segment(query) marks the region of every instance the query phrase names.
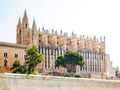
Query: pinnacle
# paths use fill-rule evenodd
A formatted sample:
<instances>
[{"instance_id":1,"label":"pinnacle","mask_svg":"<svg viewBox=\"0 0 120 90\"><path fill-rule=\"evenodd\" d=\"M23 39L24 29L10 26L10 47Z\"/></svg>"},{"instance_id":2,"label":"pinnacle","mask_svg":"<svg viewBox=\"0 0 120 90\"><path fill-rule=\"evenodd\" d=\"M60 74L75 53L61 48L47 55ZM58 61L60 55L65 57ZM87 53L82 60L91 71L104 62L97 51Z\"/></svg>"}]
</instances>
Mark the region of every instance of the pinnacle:
<instances>
[{"instance_id":1,"label":"pinnacle","mask_svg":"<svg viewBox=\"0 0 120 90\"><path fill-rule=\"evenodd\" d=\"M27 14L26 9L25 9L23 18L27 18Z\"/></svg>"},{"instance_id":2,"label":"pinnacle","mask_svg":"<svg viewBox=\"0 0 120 90\"><path fill-rule=\"evenodd\" d=\"M32 29L35 30L36 30L36 26L35 19L33 21Z\"/></svg>"}]
</instances>

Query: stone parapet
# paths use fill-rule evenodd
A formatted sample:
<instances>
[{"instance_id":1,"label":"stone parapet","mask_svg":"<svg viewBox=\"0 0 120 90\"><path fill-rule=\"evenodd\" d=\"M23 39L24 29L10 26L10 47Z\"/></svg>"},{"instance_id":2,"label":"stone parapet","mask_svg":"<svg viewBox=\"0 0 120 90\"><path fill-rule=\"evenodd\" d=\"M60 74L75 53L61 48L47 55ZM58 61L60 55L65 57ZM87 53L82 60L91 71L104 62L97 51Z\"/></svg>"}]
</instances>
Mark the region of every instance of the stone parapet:
<instances>
[{"instance_id":1,"label":"stone parapet","mask_svg":"<svg viewBox=\"0 0 120 90\"><path fill-rule=\"evenodd\" d=\"M4 73L6 74L0 74L0 90L120 90L120 81L118 80L109 80L93 79L76 78L66 77L51 76L35 75L31 75L29 76L22 74L23 75L19 74L10 74Z\"/></svg>"}]
</instances>

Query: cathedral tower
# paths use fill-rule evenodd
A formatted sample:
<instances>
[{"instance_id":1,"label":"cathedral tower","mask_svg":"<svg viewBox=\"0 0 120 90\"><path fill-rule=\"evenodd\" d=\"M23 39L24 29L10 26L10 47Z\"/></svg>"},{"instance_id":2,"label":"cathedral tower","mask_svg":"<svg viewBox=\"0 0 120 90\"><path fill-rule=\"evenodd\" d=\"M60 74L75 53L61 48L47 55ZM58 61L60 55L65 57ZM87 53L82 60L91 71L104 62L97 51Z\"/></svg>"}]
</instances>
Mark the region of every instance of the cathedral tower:
<instances>
[{"instance_id":1,"label":"cathedral tower","mask_svg":"<svg viewBox=\"0 0 120 90\"><path fill-rule=\"evenodd\" d=\"M17 36L16 38L17 44L28 45L30 46L34 44L36 45L37 43L36 39L37 41L37 33L35 21L34 19L33 24L32 30L30 27L29 29L29 20L28 19L26 10L25 9L24 14L22 19L22 23L20 17L19 19L17 27L17 31L16 29L17 33L16 37Z\"/></svg>"}]
</instances>

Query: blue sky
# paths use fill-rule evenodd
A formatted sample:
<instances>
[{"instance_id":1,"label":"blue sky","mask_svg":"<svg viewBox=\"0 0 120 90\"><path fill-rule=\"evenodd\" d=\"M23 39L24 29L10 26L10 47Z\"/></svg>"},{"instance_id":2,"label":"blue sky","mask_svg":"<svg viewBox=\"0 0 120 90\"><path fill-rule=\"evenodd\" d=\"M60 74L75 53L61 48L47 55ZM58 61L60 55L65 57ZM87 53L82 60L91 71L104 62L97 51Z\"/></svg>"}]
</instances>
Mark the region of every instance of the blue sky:
<instances>
[{"instance_id":1,"label":"blue sky","mask_svg":"<svg viewBox=\"0 0 120 90\"><path fill-rule=\"evenodd\" d=\"M52 28L58 31L58 33L61 29L65 32L68 32L70 35L72 31L78 35L85 35L86 38L87 36L92 37L96 36L98 38L105 36L106 38L106 53L110 53L110 60L113 61L113 66L119 66L120 68L120 59L119 55L120 45L119 39L120 37L119 33L120 27L120 0L0 0L0 41L16 43L16 26L18 22L19 17L23 18L24 9L25 11L26 8L29 19L29 24L31 28L32 24L32 23L35 17L37 28L42 28L43 26L51 31Z\"/></svg>"}]
</instances>

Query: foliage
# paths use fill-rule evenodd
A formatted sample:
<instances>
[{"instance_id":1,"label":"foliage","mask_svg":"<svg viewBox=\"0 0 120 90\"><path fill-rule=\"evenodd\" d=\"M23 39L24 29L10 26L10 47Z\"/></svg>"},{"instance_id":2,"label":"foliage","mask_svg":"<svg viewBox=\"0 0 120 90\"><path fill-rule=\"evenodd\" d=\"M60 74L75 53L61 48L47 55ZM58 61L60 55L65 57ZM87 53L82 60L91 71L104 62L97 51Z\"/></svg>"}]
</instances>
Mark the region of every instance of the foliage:
<instances>
[{"instance_id":1,"label":"foliage","mask_svg":"<svg viewBox=\"0 0 120 90\"><path fill-rule=\"evenodd\" d=\"M20 62L17 60L15 60L11 68L10 69L12 70L16 68L21 66Z\"/></svg>"},{"instance_id":2,"label":"foliage","mask_svg":"<svg viewBox=\"0 0 120 90\"><path fill-rule=\"evenodd\" d=\"M35 68L37 65L38 64L42 62L43 61L43 57L42 54L39 53L37 47L36 46L32 46L32 47L27 49L27 59L23 65L20 65L20 62L16 61L14 63L12 68L14 69L13 72L14 73L19 73L26 74L24 73L29 74L33 74L37 73L35 69Z\"/></svg>"},{"instance_id":3,"label":"foliage","mask_svg":"<svg viewBox=\"0 0 120 90\"><path fill-rule=\"evenodd\" d=\"M35 75L38 74L37 70L34 70L33 74Z\"/></svg>"},{"instance_id":4,"label":"foliage","mask_svg":"<svg viewBox=\"0 0 120 90\"><path fill-rule=\"evenodd\" d=\"M72 51L67 51L65 54L57 57L56 64L55 63L56 67L57 67L61 65L61 66L66 67L67 67L69 73L70 72L75 72L75 68L76 70L75 66L78 65L82 66L84 63L84 61L82 55L80 53Z\"/></svg>"},{"instance_id":5,"label":"foliage","mask_svg":"<svg viewBox=\"0 0 120 90\"><path fill-rule=\"evenodd\" d=\"M80 78L82 77L80 75L76 75L73 77Z\"/></svg>"},{"instance_id":6,"label":"foliage","mask_svg":"<svg viewBox=\"0 0 120 90\"><path fill-rule=\"evenodd\" d=\"M105 72L100 72L101 79L103 79L104 73Z\"/></svg>"},{"instance_id":7,"label":"foliage","mask_svg":"<svg viewBox=\"0 0 120 90\"><path fill-rule=\"evenodd\" d=\"M28 48L27 50L27 54L28 58L25 63L27 68L27 72L28 74L32 74L34 72L35 68L37 65L38 64L42 62L43 60L43 58L42 53L41 55L38 51L38 48L36 46L32 46L32 48Z\"/></svg>"},{"instance_id":8,"label":"foliage","mask_svg":"<svg viewBox=\"0 0 120 90\"><path fill-rule=\"evenodd\" d=\"M68 73L63 76L65 77L70 77L72 76Z\"/></svg>"},{"instance_id":9,"label":"foliage","mask_svg":"<svg viewBox=\"0 0 120 90\"><path fill-rule=\"evenodd\" d=\"M13 72L14 73L18 73L25 74L26 73L26 69L25 65L22 65L16 68L15 69Z\"/></svg>"},{"instance_id":10,"label":"foliage","mask_svg":"<svg viewBox=\"0 0 120 90\"><path fill-rule=\"evenodd\" d=\"M56 67L59 67L60 64L61 66L65 67L65 60L63 55L59 55L61 56L58 56L56 62L55 63Z\"/></svg>"}]
</instances>

